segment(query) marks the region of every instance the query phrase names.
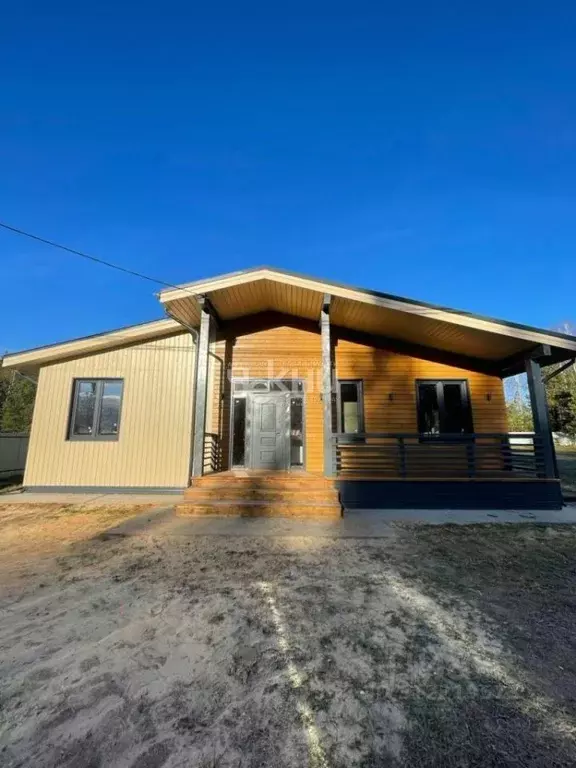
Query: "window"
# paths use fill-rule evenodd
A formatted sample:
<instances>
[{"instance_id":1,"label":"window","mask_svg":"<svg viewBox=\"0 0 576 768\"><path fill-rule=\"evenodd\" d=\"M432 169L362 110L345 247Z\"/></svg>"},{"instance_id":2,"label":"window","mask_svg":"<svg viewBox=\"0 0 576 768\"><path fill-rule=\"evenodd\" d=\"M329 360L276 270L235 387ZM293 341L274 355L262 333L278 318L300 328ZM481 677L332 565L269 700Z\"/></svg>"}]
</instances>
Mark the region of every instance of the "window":
<instances>
[{"instance_id":1,"label":"window","mask_svg":"<svg viewBox=\"0 0 576 768\"><path fill-rule=\"evenodd\" d=\"M240 379L233 380L233 390L235 393L246 392L290 392L299 393L304 391L304 382L299 379L274 379L270 380Z\"/></svg>"},{"instance_id":2,"label":"window","mask_svg":"<svg viewBox=\"0 0 576 768\"><path fill-rule=\"evenodd\" d=\"M232 466L245 466L245 445L246 423L246 397L239 397L233 399L233 435L232 458Z\"/></svg>"},{"instance_id":3,"label":"window","mask_svg":"<svg viewBox=\"0 0 576 768\"><path fill-rule=\"evenodd\" d=\"M304 405L302 397L291 397L290 406L290 462L291 466L303 466L304 462L304 435L303 426L304 422L303 413L303 409Z\"/></svg>"},{"instance_id":4,"label":"window","mask_svg":"<svg viewBox=\"0 0 576 768\"><path fill-rule=\"evenodd\" d=\"M303 392L303 381L296 379L279 379L270 381L270 392L292 392L296 393Z\"/></svg>"},{"instance_id":5,"label":"window","mask_svg":"<svg viewBox=\"0 0 576 768\"><path fill-rule=\"evenodd\" d=\"M453 435L469 433L473 433L472 417L469 397L468 384L466 380L448 380L444 381L417 381L418 430L422 434L432 437L444 434Z\"/></svg>"},{"instance_id":6,"label":"window","mask_svg":"<svg viewBox=\"0 0 576 768\"><path fill-rule=\"evenodd\" d=\"M354 380L350 381L338 381L338 401L337 405L338 413L338 431L351 436L364 432L363 388L361 380ZM362 440L362 438L354 438L357 440Z\"/></svg>"},{"instance_id":7,"label":"window","mask_svg":"<svg viewBox=\"0 0 576 768\"><path fill-rule=\"evenodd\" d=\"M77 379L74 383L70 424L68 438L72 440L114 440L118 439L123 388L123 379L99 379L83 380Z\"/></svg>"}]
</instances>

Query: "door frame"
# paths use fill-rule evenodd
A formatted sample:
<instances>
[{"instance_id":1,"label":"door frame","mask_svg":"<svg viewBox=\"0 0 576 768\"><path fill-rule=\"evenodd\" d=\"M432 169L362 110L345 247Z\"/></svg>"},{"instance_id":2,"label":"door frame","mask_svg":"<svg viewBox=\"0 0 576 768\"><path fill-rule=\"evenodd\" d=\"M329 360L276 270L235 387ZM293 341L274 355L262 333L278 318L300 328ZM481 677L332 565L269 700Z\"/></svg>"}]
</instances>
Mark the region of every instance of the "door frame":
<instances>
[{"instance_id":1,"label":"door frame","mask_svg":"<svg viewBox=\"0 0 576 768\"><path fill-rule=\"evenodd\" d=\"M228 469L247 470L252 470L252 401L251 394L283 394L270 391L270 385L267 391L258 390L253 392L246 390L241 392L235 391L235 383L253 381L270 383L276 381L288 381L283 378L273 378L269 379L252 377L232 377L230 388L229 428L228 465ZM286 471L293 472L301 472L306 470L307 462L307 381L303 378L295 377L289 381L302 383L302 390L298 392L292 389L290 393L290 399L302 398L302 465L292 465L291 456L290 422L288 426L288 458ZM245 443L244 465L233 465L234 433L234 400L240 396L246 400L245 423L244 439Z\"/></svg>"}]
</instances>

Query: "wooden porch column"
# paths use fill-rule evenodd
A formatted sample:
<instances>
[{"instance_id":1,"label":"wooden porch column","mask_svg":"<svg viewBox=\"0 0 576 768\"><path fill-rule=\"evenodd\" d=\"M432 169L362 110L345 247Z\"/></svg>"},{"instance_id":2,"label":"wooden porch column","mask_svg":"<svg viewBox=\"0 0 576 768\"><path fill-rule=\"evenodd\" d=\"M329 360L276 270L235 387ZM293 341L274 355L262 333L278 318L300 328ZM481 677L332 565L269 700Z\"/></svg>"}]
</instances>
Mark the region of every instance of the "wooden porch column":
<instances>
[{"instance_id":1,"label":"wooden porch column","mask_svg":"<svg viewBox=\"0 0 576 768\"><path fill-rule=\"evenodd\" d=\"M200 299L201 314L196 363L196 376L194 394L194 423L193 446L192 477L202 476L204 467L204 451L206 424L209 351L209 347L212 328L212 317L209 304L206 300Z\"/></svg>"},{"instance_id":2,"label":"wooden porch column","mask_svg":"<svg viewBox=\"0 0 576 768\"><path fill-rule=\"evenodd\" d=\"M556 478L555 450L550 425L546 394L539 360L532 357L526 359L526 369L535 433L541 438L543 449L543 458L545 478Z\"/></svg>"},{"instance_id":3,"label":"wooden porch column","mask_svg":"<svg viewBox=\"0 0 576 768\"><path fill-rule=\"evenodd\" d=\"M332 367L330 321L329 313L330 309L331 295L324 294L320 323L321 331L322 366L322 389L323 411L323 436L324 458L324 475L329 477L334 475L333 462L333 454L334 446L331 438L332 432Z\"/></svg>"}]
</instances>

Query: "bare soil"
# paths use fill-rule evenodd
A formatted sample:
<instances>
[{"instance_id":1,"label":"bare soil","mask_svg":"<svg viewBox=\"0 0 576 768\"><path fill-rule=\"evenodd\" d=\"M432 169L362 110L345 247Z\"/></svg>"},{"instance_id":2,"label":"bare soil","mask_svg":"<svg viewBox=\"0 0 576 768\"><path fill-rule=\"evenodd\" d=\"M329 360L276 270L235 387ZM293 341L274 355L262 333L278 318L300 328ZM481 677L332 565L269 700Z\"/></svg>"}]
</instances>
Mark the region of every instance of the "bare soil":
<instances>
[{"instance_id":1,"label":"bare soil","mask_svg":"<svg viewBox=\"0 0 576 768\"><path fill-rule=\"evenodd\" d=\"M0 508L0 763L6 767L120 768L281 766L323 768L360 767L574 766L576 762L576 531L571 527L505 526L395 526L387 539L341 539L322 537L230 537L184 534L169 515L155 516L142 509L18 508Z\"/></svg>"},{"instance_id":2,"label":"bare soil","mask_svg":"<svg viewBox=\"0 0 576 768\"><path fill-rule=\"evenodd\" d=\"M568 451L565 449L557 449L557 460L563 493L565 497L572 500L576 498L576 450Z\"/></svg>"}]
</instances>

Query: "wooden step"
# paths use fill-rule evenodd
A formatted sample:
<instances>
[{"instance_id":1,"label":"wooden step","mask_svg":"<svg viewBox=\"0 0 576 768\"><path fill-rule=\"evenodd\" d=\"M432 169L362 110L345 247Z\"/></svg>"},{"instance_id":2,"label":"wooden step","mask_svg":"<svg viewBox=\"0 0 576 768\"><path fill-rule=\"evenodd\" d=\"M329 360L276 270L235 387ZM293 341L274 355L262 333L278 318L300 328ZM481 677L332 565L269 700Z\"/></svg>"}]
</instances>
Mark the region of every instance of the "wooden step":
<instances>
[{"instance_id":1,"label":"wooden step","mask_svg":"<svg viewBox=\"0 0 576 768\"><path fill-rule=\"evenodd\" d=\"M195 516L218 515L252 517L283 517L315 519L339 519L342 515L339 493L332 479L303 472L237 472L222 472L195 478L191 487L186 490L184 502L176 506L177 514Z\"/></svg>"},{"instance_id":2,"label":"wooden step","mask_svg":"<svg viewBox=\"0 0 576 768\"><path fill-rule=\"evenodd\" d=\"M339 491L335 487L322 489L294 488L269 488L239 487L232 484L231 486L194 486L185 490L184 497L186 501L215 500L239 500L246 501L255 500L271 502L302 503L338 503Z\"/></svg>"},{"instance_id":3,"label":"wooden step","mask_svg":"<svg viewBox=\"0 0 576 768\"><path fill-rule=\"evenodd\" d=\"M290 518L313 519L338 519L342 517L342 509L339 503L317 504L291 503L271 503L260 501L243 502L245 501L215 501L199 503L183 503L176 506L176 514L183 516L225 516Z\"/></svg>"},{"instance_id":4,"label":"wooden step","mask_svg":"<svg viewBox=\"0 0 576 768\"><path fill-rule=\"evenodd\" d=\"M191 487L195 488L199 487L222 488L266 489L270 490L277 489L295 490L299 489L306 490L322 490L334 488L334 482L330 478L299 475L295 473L291 474L241 476L224 473L210 474L193 480Z\"/></svg>"}]
</instances>

